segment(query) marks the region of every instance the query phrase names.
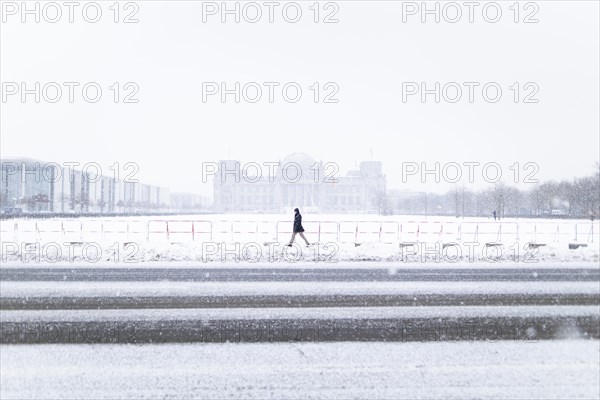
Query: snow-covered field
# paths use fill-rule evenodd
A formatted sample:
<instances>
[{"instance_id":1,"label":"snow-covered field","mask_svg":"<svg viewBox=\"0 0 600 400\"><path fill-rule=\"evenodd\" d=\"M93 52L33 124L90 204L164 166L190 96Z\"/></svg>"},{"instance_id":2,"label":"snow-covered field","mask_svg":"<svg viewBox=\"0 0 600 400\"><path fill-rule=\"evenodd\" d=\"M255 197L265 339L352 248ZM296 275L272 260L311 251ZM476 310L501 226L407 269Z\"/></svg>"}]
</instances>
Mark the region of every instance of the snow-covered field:
<instances>
[{"instance_id":1,"label":"snow-covered field","mask_svg":"<svg viewBox=\"0 0 600 400\"><path fill-rule=\"evenodd\" d=\"M461 218L447 217L352 215L306 215L303 222L307 239L316 244L307 248L298 236L295 246L291 248L285 246L291 236L292 218L286 215L245 215L216 215L153 217L55 219L17 219L0 221L2 262L32 263L83 262L94 264L100 262L130 263L160 261L226 262L247 263L259 262L276 263L362 261L409 263L437 263L454 264L513 262L519 263L556 262L599 262L600 222L587 220L529 219L505 219L497 222L490 218ZM570 249L573 244L580 246Z\"/></svg>"},{"instance_id":2,"label":"snow-covered field","mask_svg":"<svg viewBox=\"0 0 600 400\"><path fill-rule=\"evenodd\" d=\"M0 398L5 399L64 399L167 398L172 399L195 398L254 398L258 399L301 398L331 399L335 398L404 399L427 398L476 398L563 399L567 398L596 399L600 397L599 342L594 340L566 340L562 341L520 342L505 341L497 342L359 343L179 344L145 345L45 345L28 346L14 345L0 347Z\"/></svg>"}]
</instances>

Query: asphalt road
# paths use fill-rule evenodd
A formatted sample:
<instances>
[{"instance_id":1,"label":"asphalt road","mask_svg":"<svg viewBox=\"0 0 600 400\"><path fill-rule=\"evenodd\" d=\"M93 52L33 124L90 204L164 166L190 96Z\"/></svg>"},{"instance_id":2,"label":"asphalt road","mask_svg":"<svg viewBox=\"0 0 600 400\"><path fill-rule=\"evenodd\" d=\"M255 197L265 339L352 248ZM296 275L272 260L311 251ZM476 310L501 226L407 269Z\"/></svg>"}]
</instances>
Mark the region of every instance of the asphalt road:
<instances>
[{"instance_id":1,"label":"asphalt road","mask_svg":"<svg viewBox=\"0 0 600 400\"><path fill-rule=\"evenodd\" d=\"M262 268L208 267L200 266L196 268L163 268L159 267L143 268L136 267L128 268L91 268L87 266L75 266L68 268L0 268L0 281L153 281L212 282L301 281L422 281L436 282L445 281L580 281L600 281L600 268L556 268L535 264L521 268L457 268L453 266L429 268L399 268L392 271L388 268L345 268L341 265L331 268L299 268L295 267L279 268Z\"/></svg>"},{"instance_id":2,"label":"asphalt road","mask_svg":"<svg viewBox=\"0 0 600 400\"><path fill-rule=\"evenodd\" d=\"M333 268L213 267L91 268L87 267L57 268L4 268L0 270L0 282L5 293L0 298L0 343L136 343L350 341L415 341L536 340L566 338L600 338L600 270L592 268L559 268L538 265L519 268L456 268L452 267L420 268L351 268L339 266ZM598 283L598 292L592 285Z\"/></svg>"},{"instance_id":3,"label":"asphalt road","mask_svg":"<svg viewBox=\"0 0 600 400\"><path fill-rule=\"evenodd\" d=\"M425 296L403 295L304 295L234 296L129 296L107 297L86 296L42 297L0 297L0 310L55 310L86 309L90 310L107 309L171 309L190 308L194 309L213 308L270 308L281 307L285 308L300 307L409 307L432 306L508 306L531 305L600 305L600 295L584 293L566 294L479 294L449 295L432 293Z\"/></svg>"}]
</instances>

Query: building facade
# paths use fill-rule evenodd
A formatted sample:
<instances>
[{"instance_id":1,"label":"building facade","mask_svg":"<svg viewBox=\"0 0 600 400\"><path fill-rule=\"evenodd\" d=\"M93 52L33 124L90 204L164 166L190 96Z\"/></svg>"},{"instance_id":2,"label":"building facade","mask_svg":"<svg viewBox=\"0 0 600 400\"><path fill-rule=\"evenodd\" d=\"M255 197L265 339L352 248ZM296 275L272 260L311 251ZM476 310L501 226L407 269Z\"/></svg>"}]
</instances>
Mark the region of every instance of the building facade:
<instances>
[{"instance_id":1,"label":"building facade","mask_svg":"<svg viewBox=\"0 0 600 400\"><path fill-rule=\"evenodd\" d=\"M123 180L116 177L103 176L93 172L80 170L59 164L30 159L1 159L0 207L4 210L8 208L19 208L27 212L80 213L110 213L161 210L170 207L170 194L167 188L144 184L140 182Z\"/></svg>"},{"instance_id":2,"label":"building facade","mask_svg":"<svg viewBox=\"0 0 600 400\"><path fill-rule=\"evenodd\" d=\"M183 212L181 213L199 211L206 212L210 210L211 206L209 197L190 193L171 193L170 198L170 207L172 211Z\"/></svg>"},{"instance_id":3,"label":"building facade","mask_svg":"<svg viewBox=\"0 0 600 400\"><path fill-rule=\"evenodd\" d=\"M262 175L258 170L256 163L242 165L238 160L223 160L218 163L218 171L214 177L214 195L213 210L218 213L237 212L284 212L297 207L317 212L354 212L379 213L385 197L386 183L385 176L382 171L382 163L378 161L363 161L357 170L350 171L344 176L340 176L338 167L333 163L316 162L309 156L303 153L292 153L272 167L273 174Z\"/></svg>"}]
</instances>

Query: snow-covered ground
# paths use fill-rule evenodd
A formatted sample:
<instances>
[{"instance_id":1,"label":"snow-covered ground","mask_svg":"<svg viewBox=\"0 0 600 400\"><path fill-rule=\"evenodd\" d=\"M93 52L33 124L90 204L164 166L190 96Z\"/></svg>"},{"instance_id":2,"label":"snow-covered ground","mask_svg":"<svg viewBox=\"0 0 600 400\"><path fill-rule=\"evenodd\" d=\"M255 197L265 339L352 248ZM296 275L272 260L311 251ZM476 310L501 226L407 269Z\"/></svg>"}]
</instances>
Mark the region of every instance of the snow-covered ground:
<instances>
[{"instance_id":1,"label":"snow-covered ground","mask_svg":"<svg viewBox=\"0 0 600 400\"><path fill-rule=\"evenodd\" d=\"M150 217L58 219L17 219L0 221L2 261L6 263L37 264L72 262L95 264L105 262L120 263L159 262L248 263L261 262L280 264L311 262L329 264L341 261L393 262L399 264L443 263L448 264L495 264L502 262L529 264L540 262L598 262L600 258L600 222L587 220L529 219L505 219L497 222L490 218L459 218L449 217L350 215L306 215L303 222L308 240L319 244L307 248L298 237L294 248L285 247L291 235L292 221L288 215L245 215L218 215ZM569 244L581 245L570 250Z\"/></svg>"},{"instance_id":2,"label":"snow-covered ground","mask_svg":"<svg viewBox=\"0 0 600 400\"><path fill-rule=\"evenodd\" d=\"M343 398L396 399L471 398L500 399L598 399L600 395L600 343L595 340L564 340L566 341L516 342L509 341L495 342L362 343L176 344L150 345L0 345L0 399L105 399L128 398L135 399L246 398L265 399L298 398L339 399Z\"/></svg>"},{"instance_id":3,"label":"snow-covered ground","mask_svg":"<svg viewBox=\"0 0 600 400\"><path fill-rule=\"evenodd\" d=\"M357 320L364 319L393 319L398 320L414 318L427 319L450 318L496 318L511 317L515 318L540 317L554 318L559 317L598 317L598 306L562 306L558 305L544 306L494 306L426 307L315 307L293 308L258 308L178 309L79 310L0 310L0 316L3 322L77 322L117 321L136 322L192 320L196 321L233 320L264 320L275 319L284 320L307 319L316 320L339 319Z\"/></svg>"},{"instance_id":4,"label":"snow-covered ground","mask_svg":"<svg viewBox=\"0 0 600 400\"><path fill-rule=\"evenodd\" d=\"M76 325L104 335L110 327L135 326L140 339L150 331L176 339L185 326L194 331L198 321L214 321L210 329L221 329L218 323L284 321L303 328L342 320L353 325L348 335L369 334L371 328L379 341L387 326L372 321L472 321L499 324L520 321L550 327L547 340L505 340L406 342L201 343L124 345L108 344L16 344L0 346L0 395L1 399L221 398L600 398L600 341L576 339L589 336L580 324L597 322L598 305L589 301L600 289L583 268L598 268L600 226L589 221L456 219L448 218L353 216L304 216L307 239L321 242L313 247L283 247L291 232L291 221L284 216L217 216L2 221L2 300L13 305L30 302L38 307L0 310L0 319L11 335L23 327L27 333L48 334L47 328L70 334ZM175 305L157 308L46 308L60 299L84 303L90 299L128 299L177 300L187 296L253 296L264 299L270 296L334 296L413 296L418 298L439 296L457 300L450 306L380 306L374 305L285 307L252 303L249 307L179 308ZM546 298L539 304L488 303L461 304L461 296L480 298L495 295L518 298L537 295ZM316 279L324 273L334 275L348 269L340 278L327 282ZM199 276L186 276L185 268L200 266ZM555 299L579 297L582 301L563 305ZM382 272L388 279L376 280L367 275ZM228 273L242 275L243 281L229 280ZM589 246L570 250L570 242ZM286 272L304 277L293 281ZM450 275L468 276L454 281ZM480 278L469 282L468 273Z\"/></svg>"},{"instance_id":5,"label":"snow-covered ground","mask_svg":"<svg viewBox=\"0 0 600 400\"><path fill-rule=\"evenodd\" d=\"M600 288L598 282L539 282L535 281L531 282L421 282L317 282L313 281L295 282L190 282L159 281L141 282L98 281L90 282L28 281L22 282L0 281L0 290L3 298L64 297L132 297L163 296L179 297L184 296L279 296L320 295L324 296L341 295L412 295L416 296L439 295L454 297L461 295L479 296L484 295L566 295L571 294L600 295Z\"/></svg>"}]
</instances>

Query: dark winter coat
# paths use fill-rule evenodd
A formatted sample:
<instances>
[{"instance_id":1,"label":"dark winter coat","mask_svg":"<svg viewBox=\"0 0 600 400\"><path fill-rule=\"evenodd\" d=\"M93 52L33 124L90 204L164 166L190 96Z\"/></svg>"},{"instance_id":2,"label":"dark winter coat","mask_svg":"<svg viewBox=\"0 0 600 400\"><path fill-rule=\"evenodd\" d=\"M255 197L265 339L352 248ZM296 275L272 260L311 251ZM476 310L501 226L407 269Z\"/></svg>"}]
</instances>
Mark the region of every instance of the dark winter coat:
<instances>
[{"instance_id":1,"label":"dark winter coat","mask_svg":"<svg viewBox=\"0 0 600 400\"><path fill-rule=\"evenodd\" d=\"M304 228L302 226L302 217L299 211L295 213L293 228L293 232L295 233L304 232Z\"/></svg>"}]
</instances>

